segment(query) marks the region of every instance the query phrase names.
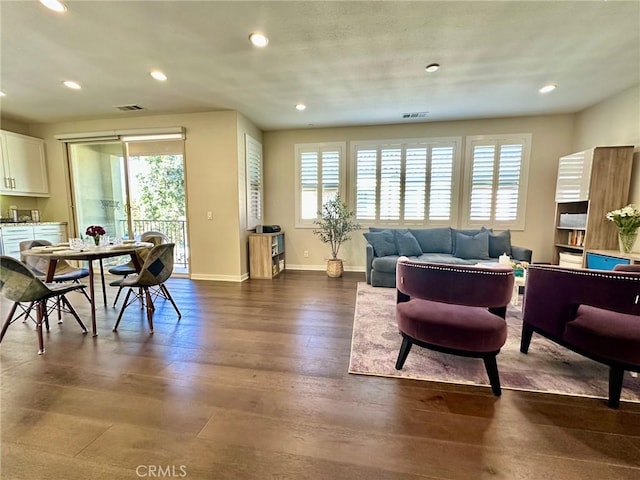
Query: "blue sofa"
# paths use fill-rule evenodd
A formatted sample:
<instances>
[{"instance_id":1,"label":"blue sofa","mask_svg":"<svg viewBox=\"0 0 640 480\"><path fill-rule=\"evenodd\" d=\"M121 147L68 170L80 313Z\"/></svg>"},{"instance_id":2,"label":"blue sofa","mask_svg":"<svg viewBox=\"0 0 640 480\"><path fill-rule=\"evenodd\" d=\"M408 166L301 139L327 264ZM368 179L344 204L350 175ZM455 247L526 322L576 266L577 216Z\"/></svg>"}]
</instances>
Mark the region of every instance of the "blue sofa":
<instances>
[{"instance_id":1,"label":"blue sofa","mask_svg":"<svg viewBox=\"0 0 640 480\"><path fill-rule=\"evenodd\" d=\"M498 262L498 257L506 252L513 260L531 262L532 249L511 245L510 230L497 233L485 228L468 230L455 229L450 227L413 229L387 229L371 227L364 235L367 241L366 248L366 282L372 286L395 287L397 259L402 255L425 262L470 265L481 263Z\"/></svg>"}]
</instances>

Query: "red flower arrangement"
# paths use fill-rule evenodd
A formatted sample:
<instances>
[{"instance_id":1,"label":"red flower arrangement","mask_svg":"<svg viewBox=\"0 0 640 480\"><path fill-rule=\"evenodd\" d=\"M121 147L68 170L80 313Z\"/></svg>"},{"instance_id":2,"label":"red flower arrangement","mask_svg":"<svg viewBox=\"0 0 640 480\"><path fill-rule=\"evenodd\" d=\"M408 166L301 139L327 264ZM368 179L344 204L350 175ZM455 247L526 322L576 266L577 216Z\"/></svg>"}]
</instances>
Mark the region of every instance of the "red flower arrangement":
<instances>
[{"instance_id":1,"label":"red flower arrangement","mask_svg":"<svg viewBox=\"0 0 640 480\"><path fill-rule=\"evenodd\" d=\"M98 245L100 240L101 236L106 234L106 233L105 229L101 226L97 225L92 225L86 228L86 235L93 237L95 244Z\"/></svg>"}]
</instances>

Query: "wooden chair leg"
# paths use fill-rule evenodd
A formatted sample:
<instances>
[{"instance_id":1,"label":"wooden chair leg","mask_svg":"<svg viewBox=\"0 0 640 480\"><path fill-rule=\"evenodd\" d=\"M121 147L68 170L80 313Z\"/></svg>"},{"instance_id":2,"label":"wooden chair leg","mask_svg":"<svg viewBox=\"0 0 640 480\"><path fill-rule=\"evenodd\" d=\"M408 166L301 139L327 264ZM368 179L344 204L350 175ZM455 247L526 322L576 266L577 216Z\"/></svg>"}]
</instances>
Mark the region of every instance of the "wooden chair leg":
<instances>
[{"instance_id":1,"label":"wooden chair leg","mask_svg":"<svg viewBox=\"0 0 640 480\"><path fill-rule=\"evenodd\" d=\"M62 303L64 303L69 311L74 317L77 322L80 326L83 331L83 333L87 333L87 328L78 315L76 311L66 297L66 296L62 295L61 298Z\"/></svg>"},{"instance_id":2,"label":"wooden chair leg","mask_svg":"<svg viewBox=\"0 0 640 480\"><path fill-rule=\"evenodd\" d=\"M148 322L150 330L150 334L154 332L153 319L154 306L152 300L148 286L143 288L144 292L146 301L146 309Z\"/></svg>"},{"instance_id":3,"label":"wooden chair leg","mask_svg":"<svg viewBox=\"0 0 640 480\"><path fill-rule=\"evenodd\" d=\"M2 342L2 340L9 326L12 322L13 315L15 314L16 309L19 304L19 302L14 302L7 316L0 333L0 342Z\"/></svg>"},{"instance_id":4,"label":"wooden chair leg","mask_svg":"<svg viewBox=\"0 0 640 480\"><path fill-rule=\"evenodd\" d=\"M160 284L160 288L162 292L169 301L170 301L178 315L178 319L180 319L181 318L181 314L177 306L169 292L167 288L164 284Z\"/></svg>"},{"instance_id":5,"label":"wooden chair leg","mask_svg":"<svg viewBox=\"0 0 640 480\"><path fill-rule=\"evenodd\" d=\"M609 372L609 394L608 405L610 408L617 409L619 406L622 386L624 374L624 369L617 367L611 366Z\"/></svg>"},{"instance_id":6,"label":"wooden chair leg","mask_svg":"<svg viewBox=\"0 0 640 480\"><path fill-rule=\"evenodd\" d=\"M402 369L412 346L411 340L407 337L403 335L403 339L397 359L395 367L398 371Z\"/></svg>"},{"instance_id":7,"label":"wooden chair leg","mask_svg":"<svg viewBox=\"0 0 640 480\"><path fill-rule=\"evenodd\" d=\"M501 396L501 388L498 369L497 367L496 356L492 355L483 358L485 366L489 379L493 394L496 396Z\"/></svg>"},{"instance_id":8,"label":"wooden chair leg","mask_svg":"<svg viewBox=\"0 0 640 480\"><path fill-rule=\"evenodd\" d=\"M128 301L131 294L132 294L133 290L130 288L128 291L117 319L117 320L113 328L114 333L115 332L115 330L116 332L124 312L128 305Z\"/></svg>"},{"instance_id":9,"label":"wooden chair leg","mask_svg":"<svg viewBox=\"0 0 640 480\"><path fill-rule=\"evenodd\" d=\"M37 302L37 312L36 329L38 337L38 342L39 346L38 355L41 355L45 353L43 332L42 329L43 318L45 317L46 313L46 307L45 300Z\"/></svg>"}]
</instances>

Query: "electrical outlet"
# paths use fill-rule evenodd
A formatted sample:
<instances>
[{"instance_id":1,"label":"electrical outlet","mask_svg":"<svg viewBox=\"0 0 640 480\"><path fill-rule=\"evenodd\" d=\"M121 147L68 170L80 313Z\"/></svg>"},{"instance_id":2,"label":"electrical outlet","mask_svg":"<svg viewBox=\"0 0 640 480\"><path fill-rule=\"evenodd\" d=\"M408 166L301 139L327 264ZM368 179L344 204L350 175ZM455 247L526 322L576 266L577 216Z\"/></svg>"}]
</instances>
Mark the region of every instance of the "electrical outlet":
<instances>
[{"instance_id":1,"label":"electrical outlet","mask_svg":"<svg viewBox=\"0 0 640 480\"><path fill-rule=\"evenodd\" d=\"M303 252L304 258L308 258L309 256L309 252L310 251L306 250Z\"/></svg>"},{"instance_id":2,"label":"electrical outlet","mask_svg":"<svg viewBox=\"0 0 640 480\"><path fill-rule=\"evenodd\" d=\"M210 211L208 212L207 213L207 220L212 220L213 218L212 212Z\"/></svg>"}]
</instances>

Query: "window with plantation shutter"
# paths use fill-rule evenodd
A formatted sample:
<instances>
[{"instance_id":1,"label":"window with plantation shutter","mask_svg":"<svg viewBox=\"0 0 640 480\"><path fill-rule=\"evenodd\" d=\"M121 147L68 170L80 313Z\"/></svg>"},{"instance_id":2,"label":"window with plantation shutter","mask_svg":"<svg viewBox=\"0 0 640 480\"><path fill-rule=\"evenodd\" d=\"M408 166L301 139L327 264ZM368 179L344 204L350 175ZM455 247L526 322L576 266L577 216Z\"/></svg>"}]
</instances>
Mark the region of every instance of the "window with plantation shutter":
<instances>
[{"instance_id":1,"label":"window with plantation shutter","mask_svg":"<svg viewBox=\"0 0 640 480\"><path fill-rule=\"evenodd\" d=\"M255 229L257 225L262 223L263 215L263 182L262 159L262 144L250 136L245 134L246 179L246 200L247 230Z\"/></svg>"},{"instance_id":2,"label":"window with plantation shutter","mask_svg":"<svg viewBox=\"0 0 640 480\"><path fill-rule=\"evenodd\" d=\"M295 146L297 184L296 189L296 227L313 226L319 212L326 201L333 198L339 193L343 193L344 171L344 159L345 143L328 143L326 144L299 144Z\"/></svg>"},{"instance_id":3,"label":"window with plantation shutter","mask_svg":"<svg viewBox=\"0 0 640 480\"><path fill-rule=\"evenodd\" d=\"M531 134L512 135L467 137L467 147L466 162L468 166L465 180L464 203L464 222L467 227L485 226L500 229L524 229L524 223L527 179Z\"/></svg>"},{"instance_id":4,"label":"window with plantation shutter","mask_svg":"<svg viewBox=\"0 0 640 480\"><path fill-rule=\"evenodd\" d=\"M358 222L366 224L413 225L449 225L455 222L456 217L460 167L460 137L440 139L414 139L403 141L353 142L352 149L354 162L353 171L355 183L351 198Z\"/></svg>"}]
</instances>

